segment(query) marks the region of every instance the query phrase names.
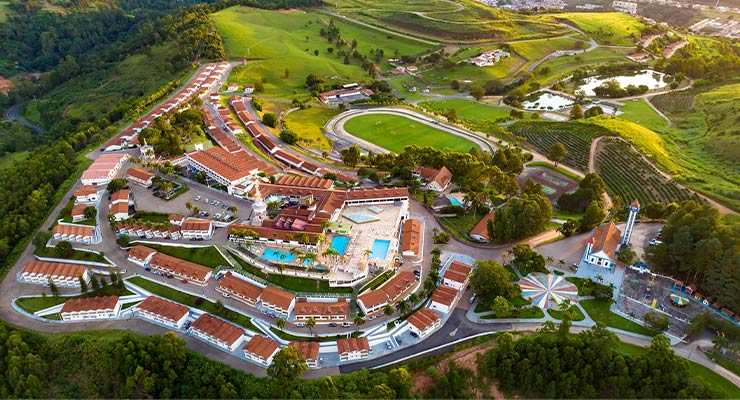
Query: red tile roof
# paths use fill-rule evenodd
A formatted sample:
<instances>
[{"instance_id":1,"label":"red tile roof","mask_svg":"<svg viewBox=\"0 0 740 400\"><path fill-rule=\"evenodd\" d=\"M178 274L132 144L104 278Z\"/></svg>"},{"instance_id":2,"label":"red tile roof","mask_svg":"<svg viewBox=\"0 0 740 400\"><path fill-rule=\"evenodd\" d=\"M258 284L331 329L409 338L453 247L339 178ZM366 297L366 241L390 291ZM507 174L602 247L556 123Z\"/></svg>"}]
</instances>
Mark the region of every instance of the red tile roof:
<instances>
[{"instance_id":1,"label":"red tile roof","mask_svg":"<svg viewBox=\"0 0 740 400\"><path fill-rule=\"evenodd\" d=\"M272 304L280 308L287 310L290 306L291 302L295 299L295 295L291 293L285 291L272 286L267 286L263 291L261 297L261 301L267 303Z\"/></svg>"},{"instance_id":2,"label":"red tile roof","mask_svg":"<svg viewBox=\"0 0 740 400\"><path fill-rule=\"evenodd\" d=\"M154 296L150 296L139 304L136 308L161 316L161 317L175 321L179 321L181 318L189 313L189 308L180 304Z\"/></svg>"},{"instance_id":3,"label":"red tile roof","mask_svg":"<svg viewBox=\"0 0 740 400\"><path fill-rule=\"evenodd\" d=\"M277 341L273 340L261 335L255 335L247 342L243 349L246 353L250 353L255 355L261 357L266 360L272 356L279 348L279 344Z\"/></svg>"},{"instance_id":4,"label":"red tile roof","mask_svg":"<svg viewBox=\"0 0 740 400\"><path fill-rule=\"evenodd\" d=\"M439 186L443 188L448 185L454 175L444 166L440 169L426 168L419 168L419 172L421 176L425 179L430 182L436 182Z\"/></svg>"},{"instance_id":5,"label":"red tile roof","mask_svg":"<svg viewBox=\"0 0 740 400\"><path fill-rule=\"evenodd\" d=\"M191 324L191 328L203 332L220 340L230 345L235 343L240 338L244 335L244 330L237 326L222 320L210 314L204 313Z\"/></svg>"},{"instance_id":6,"label":"red tile roof","mask_svg":"<svg viewBox=\"0 0 740 400\"><path fill-rule=\"evenodd\" d=\"M129 189L122 189L113 193L111 197L111 203L115 203L121 201L123 201L128 202L130 193Z\"/></svg>"},{"instance_id":7,"label":"red tile roof","mask_svg":"<svg viewBox=\"0 0 740 400\"><path fill-rule=\"evenodd\" d=\"M347 200L355 200L370 199L385 198L408 197L409 195L408 188L404 187L402 188L394 188L372 189L363 189L351 190L347 192Z\"/></svg>"},{"instance_id":8,"label":"red tile roof","mask_svg":"<svg viewBox=\"0 0 740 400\"><path fill-rule=\"evenodd\" d=\"M79 197L87 196L92 195L97 193L97 188L91 185L83 185L74 192L74 196Z\"/></svg>"},{"instance_id":9,"label":"red tile roof","mask_svg":"<svg viewBox=\"0 0 740 400\"><path fill-rule=\"evenodd\" d=\"M224 150L219 147L212 147L206 150L190 152L186 154L189 158L201 164L230 181L236 181L244 178L254 171L259 170L259 163L252 159L245 159L237 157Z\"/></svg>"},{"instance_id":10,"label":"red tile roof","mask_svg":"<svg viewBox=\"0 0 740 400\"><path fill-rule=\"evenodd\" d=\"M385 283L381 287L358 296L358 300L362 301L366 308L372 308L384 302L392 302L396 299L416 281L416 277L410 271L401 271Z\"/></svg>"},{"instance_id":11,"label":"red tile roof","mask_svg":"<svg viewBox=\"0 0 740 400\"><path fill-rule=\"evenodd\" d=\"M495 216L495 212L491 212L484 215L483 217L470 232L470 235L477 235L482 237L490 241L491 237L488 234L488 221L493 221Z\"/></svg>"},{"instance_id":12,"label":"red tile roof","mask_svg":"<svg viewBox=\"0 0 740 400\"><path fill-rule=\"evenodd\" d=\"M197 280L201 281L205 280L208 274L212 272L210 268L184 260L161 253L156 253L150 262L151 266L176 272L181 275L190 277Z\"/></svg>"},{"instance_id":13,"label":"red tile roof","mask_svg":"<svg viewBox=\"0 0 740 400\"><path fill-rule=\"evenodd\" d=\"M370 347L369 342L367 337L361 337L357 338L342 339L338 340L337 341L338 354L342 354L349 353L355 351L369 351Z\"/></svg>"},{"instance_id":14,"label":"red tile roof","mask_svg":"<svg viewBox=\"0 0 740 400\"><path fill-rule=\"evenodd\" d=\"M618 246L621 241L621 232L613 222L608 222L610 223L603 224L595 228L590 240L592 241L593 245L590 253L596 253L603 250L612 260L617 260L616 251Z\"/></svg>"},{"instance_id":15,"label":"red tile roof","mask_svg":"<svg viewBox=\"0 0 740 400\"><path fill-rule=\"evenodd\" d=\"M112 205L110 210L110 214L113 215L121 213L125 213L128 214L129 210L129 206L127 202L120 202Z\"/></svg>"},{"instance_id":16,"label":"red tile roof","mask_svg":"<svg viewBox=\"0 0 740 400\"><path fill-rule=\"evenodd\" d=\"M318 360L320 344L318 342L292 341L288 345L295 347L298 351L304 360Z\"/></svg>"},{"instance_id":17,"label":"red tile roof","mask_svg":"<svg viewBox=\"0 0 740 400\"><path fill-rule=\"evenodd\" d=\"M85 265L65 263L50 262L33 259L26 264L22 271L22 273L43 275L56 276L75 278L83 275L87 268Z\"/></svg>"},{"instance_id":18,"label":"red tile roof","mask_svg":"<svg viewBox=\"0 0 740 400\"><path fill-rule=\"evenodd\" d=\"M90 311L115 309L117 303L119 298L118 296L106 296L102 297L92 297L72 298L66 301L61 309L61 313L73 312Z\"/></svg>"},{"instance_id":19,"label":"red tile roof","mask_svg":"<svg viewBox=\"0 0 740 400\"><path fill-rule=\"evenodd\" d=\"M304 299L297 302L292 313L296 316L310 316L314 315L331 316L343 316L347 317L349 314L349 303L344 299L334 302L308 302Z\"/></svg>"},{"instance_id":20,"label":"red tile roof","mask_svg":"<svg viewBox=\"0 0 740 400\"><path fill-rule=\"evenodd\" d=\"M146 181L153 178L156 175L150 172L139 168L134 167L130 167L127 172L127 176L131 176L135 178L139 179L143 181Z\"/></svg>"},{"instance_id":21,"label":"red tile roof","mask_svg":"<svg viewBox=\"0 0 740 400\"><path fill-rule=\"evenodd\" d=\"M404 223L401 244L401 252L409 251L413 251L415 255L420 255L420 249L422 237L421 232L421 224L419 220L413 219L407 219Z\"/></svg>"},{"instance_id":22,"label":"red tile roof","mask_svg":"<svg viewBox=\"0 0 740 400\"><path fill-rule=\"evenodd\" d=\"M429 308L425 307L410 315L407 320L408 322L419 330L422 331L433 325L438 321L441 320L442 317Z\"/></svg>"},{"instance_id":23,"label":"red tile roof","mask_svg":"<svg viewBox=\"0 0 740 400\"><path fill-rule=\"evenodd\" d=\"M262 293L262 288L261 288L242 279L233 276L231 272L227 272L219 283L220 287L234 292L256 303L259 297Z\"/></svg>"},{"instance_id":24,"label":"red tile roof","mask_svg":"<svg viewBox=\"0 0 740 400\"><path fill-rule=\"evenodd\" d=\"M134 245L128 252L128 256L136 259L143 260L150 256L152 254L157 252L153 249L146 246L140 245Z\"/></svg>"},{"instance_id":25,"label":"red tile roof","mask_svg":"<svg viewBox=\"0 0 740 400\"><path fill-rule=\"evenodd\" d=\"M210 230L212 225L212 220L192 219L188 219L181 223L181 231L201 231Z\"/></svg>"},{"instance_id":26,"label":"red tile roof","mask_svg":"<svg viewBox=\"0 0 740 400\"><path fill-rule=\"evenodd\" d=\"M431 301L438 303L443 304L449 307L453 304L458 294L457 290L449 286L441 285L434 292L431 297Z\"/></svg>"},{"instance_id":27,"label":"red tile roof","mask_svg":"<svg viewBox=\"0 0 740 400\"><path fill-rule=\"evenodd\" d=\"M80 235L84 237L93 237L94 227L81 225L75 225L59 224L54 227L53 232L54 235L58 234L65 235L73 235L77 236Z\"/></svg>"},{"instance_id":28,"label":"red tile roof","mask_svg":"<svg viewBox=\"0 0 740 400\"><path fill-rule=\"evenodd\" d=\"M72 217L79 216L83 216L84 214L84 210L89 206L86 204L82 203L74 206L71 211L71 215Z\"/></svg>"},{"instance_id":29,"label":"red tile roof","mask_svg":"<svg viewBox=\"0 0 740 400\"><path fill-rule=\"evenodd\" d=\"M329 189L333 186L333 181L316 177L309 177L289 175L283 175L276 181L275 185L280 185L311 188Z\"/></svg>"}]
</instances>

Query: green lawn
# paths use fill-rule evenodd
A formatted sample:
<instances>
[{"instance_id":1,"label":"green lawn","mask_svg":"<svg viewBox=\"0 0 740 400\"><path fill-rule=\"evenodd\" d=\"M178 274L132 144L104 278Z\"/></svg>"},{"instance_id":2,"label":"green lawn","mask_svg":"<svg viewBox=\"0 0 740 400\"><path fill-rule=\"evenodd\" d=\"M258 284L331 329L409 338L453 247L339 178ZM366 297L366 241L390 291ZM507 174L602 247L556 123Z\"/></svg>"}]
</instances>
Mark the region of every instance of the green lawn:
<instances>
[{"instance_id":1,"label":"green lawn","mask_svg":"<svg viewBox=\"0 0 740 400\"><path fill-rule=\"evenodd\" d=\"M719 398L736 399L740 398L740 387L736 386L726 379L718 374L707 368L689 360L689 370L691 375L703 381L706 386L718 396L725 395ZM635 357L646 353L648 349L638 346L622 342L619 342L617 351ZM720 390L722 393L715 393Z\"/></svg>"},{"instance_id":2,"label":"green lawn","mask_svg":"<svg viewBox=\"0 0 740 400\"><path fill-rule=\"evenodd\" d=\"M25 159L29 155L29 151L22 151L10 153L0 157L0 169L4 169L14 165L17 162ZM0 23L2 20L1 14L2 6L2 2L0 2Z\"/></svg>"},{"instance_id":3,"label":"green lawn","mask_svg":"<svg viewBox=\"0 0 740 400\"><path fill-rule=\"evenodd\" d=\"M441 224L451 231L454 235L463 240L470 241L469 233L482 218L484 214L478 213L475 215L471 212L465 215L454 217L442 217L438 218Z\"/></svg>"},{"instance_id":4,"label":"green lawn","mask_svg":"<svg viewBox=\"0 0 740 400\"><path fill-rule=\"evenodd\" d=\"M131 245L141 244L154 249L162 253L208 267L216 268L220 265L227 266L231 265L223 257L214 246L191 248L143 243L132 242Z\"/></svg>"},{"instance_id":5,"label":"green lawn","mask_svg":"<svg viewBox=\"0 0 740 400\"><path fill-rule=\"evenodd\" d=\"M505 118L509 116L510 110L509 108L491 106L466 99L450 99L448 100L431 101L423 104L429 106L433 109L440 111L444 111L451 108L456 110L460 118L473 121L494 121L500 118Z\"/></svg>"},{"instance_id":6,"label":"green lawn","mask_svg":"<svg viewBox=\"0 0 740 400\"><path fill-rule=\"evenodd\" d=\"M142 277L130 277L127 281L144 289L154 294L182 304L192 308L196 308L215 315L219 316L245 328L257 332L261 331L251 322L251 318L239 313L226 309L221 309L225 311L219 311L217 304L206 300L199 297L190 295L146 279Z\"/></svg>"},{"instance_id":7,"label":"green lawn","mask_svg":"<svg viewBox=\"0 0 740 400\"><path fill-rule=\"evenodd\" d=\"M572 308L573 312L573 317L571 318L575 321L581 321L585 319L585 315L582 312L578 307L574 307ZM547 311L549 315L558 320L562 320L563 314L563 312L559 310L554 309L550 309Z\"/></svg>"},{"instance_id":8,"label":"green lawn","mask_svg":"<svg viewBox=\"0 0 740 400\"><path fill-rule=\"evenodd\" d=\"M304 341L327 342L331 342L336 341L340 339L346 339L348 335L322 336L303 336L293 335L280 330L276 327L272 327L269 329L279 337L285 340L292 341ZM357 337L363 332L352 332L351 337ZM307 328L300 328L306 331L304 332L310 335L311 331Z\"/></svg>"},{"instance_id":9,"label":"green lawn","mask_svg":"<svg viewBox=\"0 0 740 400\"><path fill-rule=\"evenodd\" d=\"M429 97L421 94L421 91L427 87L427 84L423 81L416 77L411 75L400 75L402 76L394 77L388 80L389 85L400 93L401 96L409 100L415 101L416 100L422 100ZM414 87L418 88L416 92L412 92L410 89Z\"/></svg>"},{"instance_id":10,"label":"green lawn","mask_svg":"<svg viewBox=\"0 0 740 400\"><path fill-rule=\"evenodd\" d=\"M71 255L64 257L58 257L55 252L55 248L51 247L44 247L42 248L37 248L34 252L34 254L40 257L72 259L72 260L87 261L104 263L108 263L108 261L100 255L96 253L85 251L75 249Z\"/></svg>"},{"instance_id":11,"label":"green lawn","mask_svg":"<svg viewBox=\"0 0 740 400\"><path fill-rule=\"evenodd\" d=\"M447 67L432 69L422 73L423 77L428 81L440 84L448 84L453 80L470 80L472 85L477 86L484 84L486 81L505 78L525 64L527 62L523 58L512 54L510 57L504 58L499 62L489 67L478 67L470 63L464 62Z\"/></svg>"},{"instance_id":12,"label":"green lawn","mask_svg":"<svg viewBox=\"0 0 740 400\"><path fill-rule=\"evenodd\" d=\"M137 211L133 218L134 220L141 221L157 223L165 223L169 222L169 214L163 213L144 211L137 210Z\"/></svg>"},{"instance_id":13,"label":"green lawn","mask_svg":"<svg viewBox=\"0 0 740 400\"><path fill-rule=\"evenodd\" d=\"M536 167L542 167L550 169L574 180L578 182L583 178L571 172L559 167L555 167L554 164L549 162L535 161L533 162L527 163L527 166Z\"/></svg>"},{"instance_id":14,"label":"green lawn","mask_svg":"<svg viewBox=\"0 0 740 400\"><path fill-rule=\"evenodd\" d=\"M533 306L517 310L516 309L513 316L507 318L533 319L544 318L544 312L538 307ZM490 315L485 315L480 318L482 319L499 319L495 314L488 314Z\"/></svg>"},{"instance_id":15,"label":"green lawn","mask_svg":"<svg viewBox=\"0 0 740 400\"><path fill-rule=\"evenodd\" d=\"M333 83L346 83L368 79L358 60L351 60L350 65L345 65L342 57L338 57L335 43L328 43L319 31L328 24L330 17L322 14L297 10L270 11L241 7L231 7L210 15L223 39L227 57L233 59L250 58L252 62L234 69L228 81L244 84L251 84L264 79L265 95L285 98L308 97L304 87L306 76L310 74L323 78L327 87ZM382 49L386 59L396 53L412 55L431 47L422 43L344 23L338 23L342 34L350 43L357 38L359 52L371 58L370 49Z\"/></svg>"},{"instance_id":16,"label":"green lawn","mask_svg":"<svg viewBox=\"0 0 740 400\"><path fill-rule=\"evenodd\" d=\"M20 298L15 301L17 305L24 310L30 313L34 313L65 302L70 299L74 298L87 297L107 296L116 295L121 296L132 295L133 293L126 289L122 290L115 286L108 285L104 288L89 292L85 295L71 296L51 296L51 295L35 297ZM105 281L109 282L108 277Z\"/></svg>"},{"instance_id":17,"label":"green lawn","mask_svg":"<svg viewBox=\"0 0 740 400\"><path fill-rule=\"evenodd\" d=\"M260 269L249 264L245 261L238 257L234 257L244 270L265 280L271 284L294 292L311 293L352 293L353 287L330 287L328 281L311 279L275 274L266 275Z\"/></svg>"},{"instance_id":18,"label":"green lawn","mask_svg":"<svg viewBox=\"0 0 740 400\"><path fill-rule=\"evenodd\" d=\"M654 131L663 131L669 125L668 121L659 114L643 99L636 99L623 102L623 106L619 108L623 113L620 117L639 124Z\"/></svg>"},{"instance_id":19,"label":"green lawn","mask_svg":"<svg viewBox=\"0 0 740 400\"><path fill-rule=\"evenodd\" d=\"M593 38L600 44L606 44L624 46L634 46L635 42L634 35L639 38L641 29L646 26L636 18L623 13L611 12L598 12L582 13L568 13L556 14L555 17L576 26L578 28Z\"/></svg>"},{"instance_id":20,"label":"green lawn","mask_svg":"<svg viewBox=\"0 0 740 400\"><path fill-rule=\"evenodd\" d=\"M406 146L413 144L433 147L440 150L446 148L455 151L467 153L472 147L479 147L469 140L434 128L398 115L380 114L369 114L356 117L349 120L345 123L345 129L351 134L376 144L389 150L400 154Z\"/></svg>"},{"instance_id":21,"label":"green lawn","mask_svg":"<svg viewBox=\"0 0 740 400\"><path fill-rule=\"evenodd\" d=\"M646 328L616 314L610 311L610 302L602 300L591 299L581 301L580 304L593 320L598 323L602 323L607 326L627 331L649 336L652 334Z\"/></svg>"},{"instance_id":22,"label":"green lawn","mask_svg":"<svg viewBox=\"0 0 740 400\"><path fill-rule=\"evenodd\" d=\"M568 75L576 69L589 65L595 65L613 62L627 62L625 55L634 51L630 49L618 49L602 48L600 47L583 54L560 57L546 61L539 65L535 70L535 76L533 81L543 85L551 84L560 79Z\"/></svg>"},{"instance_id":23,"label":"green lawn","mask_svg":"<svg viewBox=\"0 0 740 400\"><path fill-rule=\"evenodd\" d=\"M286 127L297 134L301 140L300 144L306 147L329 151L331 150L331 146L328 140L323 134L323 127L331 118L338 114L338 110L331 108L331 109L315 107L311 107L305 109L293 111L285 117L283 127Z\"/></svg>"},{"instance_id":24,"label":"green lawn","mask_svg":"<svg viewBox=\"0 0 740 400\"><path fill-rule=\"evenodd\" d=\"M75 205L74 199L71 199L60 212L57 217L57 220L62 220L67 223L73 223L71 213L72 210ZM96 219L91 219L75 222L74 223L76 224L92 226L96 226Z\"/></svg>"},{"instance_id":25,"label":"green lawn","mask_svg":"<svg viewBox=\"0 0 740 400\"><path fill-rule=\"evenodd\" d=\"M578 42L581 42L580 46L585 49L590 45L586 42L567 37L562 37L560 38L554 38L535 41L521 42L516 42L510 43L511 49L529 61L535 61L543 58L556 50L570 50L579 48Z\"/></svg>"},{"instance_id":26,"label":"green lawn","mask_svg":"<svg viewBox=\"0 0 740 400\"><path fill-rule=\"evenodd\" d=\"M374 278L368 283L361 288L358 293L362 293L367 290L373 290L375 289L384 283L389 279L395 275L394 270L389 270Z\"/></svg>"}]
</instances>

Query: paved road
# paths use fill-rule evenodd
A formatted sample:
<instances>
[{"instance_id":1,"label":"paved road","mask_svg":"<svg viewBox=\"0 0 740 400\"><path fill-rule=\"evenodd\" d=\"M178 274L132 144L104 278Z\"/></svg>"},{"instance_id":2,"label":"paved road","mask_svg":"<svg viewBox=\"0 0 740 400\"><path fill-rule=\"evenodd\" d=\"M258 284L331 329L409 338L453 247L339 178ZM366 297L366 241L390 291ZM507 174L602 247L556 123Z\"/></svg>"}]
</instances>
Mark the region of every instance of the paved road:
<instances>
[{"instance_id":1,"label":"paved road","mask_svg":"<svg viewBox=\"0 0 740 400\"><path fill-rule=\"evenodd\" d=\"M22 124L30 128L37 133L40 134L45 132L45 130L37 125L32 123L21 116L20 115L20 105L14 105L6 110L5 116L8 121L17 121Z\"/></svg>"}]
</instances>

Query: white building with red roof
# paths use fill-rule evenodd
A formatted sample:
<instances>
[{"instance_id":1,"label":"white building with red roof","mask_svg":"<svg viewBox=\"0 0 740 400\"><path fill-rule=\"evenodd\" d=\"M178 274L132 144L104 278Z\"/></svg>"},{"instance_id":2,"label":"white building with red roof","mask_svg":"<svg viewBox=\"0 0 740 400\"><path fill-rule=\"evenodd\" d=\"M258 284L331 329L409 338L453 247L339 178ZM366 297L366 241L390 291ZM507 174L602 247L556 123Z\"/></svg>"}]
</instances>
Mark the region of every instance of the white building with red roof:
<instances>
[{"instance_id":1,"label":"white building with red roof","mask_svg":"<svg viewBox=\"0 0 740 400\"><path fill-rule=\"evenodd\" d=\"M64 321L72 321L102 319L109 319L117 317L121 308L121 304L118 296L106 296L104 297L89 297L73 298L66 301L63 306L60 312L61 319Z\"/></svg>"},{"instance_id":2,"label":"white building with red roof","mask_svg":"<svg viewBox=\"0 0 740 400\"><path fill-rule=\"evenodd\" d=\"M256 306L264 289L244 279L241 279L231 272L227 272L219 282L219 286L215 289L226 297L232 297L250 306Z\"/></svg>"},{"instance_id":3,"label":"white building with red roof","mask_svg":"<svg viewBox=\"0 0 740 400\"><path fill-rule=\"evenodd\" d=\"M195 219L188 219L181 223L180 231L184 239L195 240L193 239L209 240L213 237L214 227L211 220Z\"/></svg>"},{"instance_id":4,"label":"white building with red roof","mask_svg":"<svg viewBox=\"0 0 740 400\"><path fill-rule=\"evenodd\" d=\"M337 341L337 348L340 361L346 361L364 359L369 358L370 345L367 337L360 337L356 338L341 339Z\"/></svg>"},{"instance_id":5,"label":"white building with red roof","mask_svg":"<svg viewBox=\"0 0 740 400\"><path fill-rule=\"evenodd\" d=\"M421 338L426 336L438 328L442 325L442 319L440 315L436 313L430 308L425 307L410 315L407 320L409 323L409 327L410 331L416 334Z\"/></svg>"},{"instance_id":6,"label":"white building with red roof","mask_svg":"<svg viewBox=\"0 0 740 400\"><path fill-rule=\"evenodd\" d=\"M247 342L243 348L244 354L246 358L266 367L272 364L274 355L279 351L279 343L276 341L261 335L255 335Z\"/></svg>"},{"instance_id":7,"label":"white building with red roof","mask_svg":"<svg viewBox=\"0 0 740 400\"><path fill-rule=\"evenodd\" d=\"M145 266L150 263L151 260L157 251L149 247L141 245L135 245L129 249L127 258L129 261L141 266Z\"/></svg>"},{"instance_id":8,"label":"white building with red roof","mask_svg":"<svg viewBox=\"0 0 740 400\"><path fill-rule=\"evenodd\" d=\"M469 281L469 275L473 268L472 266L467 264L456 261L453 261L442 276L442 284L453 288L461 292L464 291Z\"/></svg>"},{"instance_id":9,"label":"white building with red roof","mask_svg":"<svg viewBox=\"0 0 740 400\"><path fill-rule=\"evenodd\" d=\"M597 227L592 230L591 235L587 243L585 253L585 261L590 264L601 267L608 268L616 267L617 263L617 254L622 238L622 233L618 227L612 222L608 222Z\"/></svg>"},{"instance_id":10,"label":"white building with red roof","mask_svg":"<svg viewBox=\"0 0 740 400\"><path fill-rule=\"evenodd\" d=\"M381 312L386 305L392 304L404 296L418 282L416 277L410 271L401 271L382 285L382 286L358 296L357 303L362 310L366 315Z\"/></svg>"},{"instance_id":11,"label":"white building with red roof","mask_svg":"<svg viewBox=\"0 0 740 400\"><path fill-rule=\"evenodd\" d=\"M153 296L150 296L142 302L136 306L135 311L137 315L145 319L153 321L163 325L177 329L181 329L184 325L189 314L189 308L185 306L168 300Z\"/></svg>"},{"instance_id":12,"label":"white building with red roof","mask_svg":"<svg viewBox=\"0 0 740 400\"><path fill-rule=\"evenodd\" d=\"M84 203L97 202L99 199L98 187L97 189L95 186L89 185L84 185L76 189L74 193L76 203Z\"/></svg>"},{"instance_id":13,"label":"white building with red roof","mask_svg":"<svg viewBox=\"0 0 740 400\"><path fill-rule=\"evenodd\" d=\"M303 298L296 302L293 310L293 314L296 321L306 321L312 318L317 322L346 321L349 317L349 313L350 309L349 304L346 299L342 298L332 302L310 302Z\"/></svg>"},{"instance_id":14,"label":"white building with red roof","mask_svg":"<svg viewBox=\"0 0 740 400\"><path fill-rule=\"evenodd\" d=\"M80 287L80 276L86 283L90 282L91 276L86 265L79 264L65 263L44 261L33 259L27 263L21 272L22 282L27 283L41 285L48 285L50 280L57 286L62 287Z\"/></svg>"},{"instance_id":15,"label":"white building with red roof","mask_svg":"<svg viewBox=\"0 0 740 400\"><path fill-rule=\"evenodd\" d=\"M90 206L90 205L82 203L75 205L70 212L72 218L72 222L79 222L84 220L88 218L85 217L85 209Z\"/></svg>"},{"instance_id":16,"label":"white building with red roof","mask_svg":"<svg viewBox=\"0 0 740 400\"><path fill-rule=\"evenodd\" d=\"M452 180L453 175L444 165L441 169L427 168L424 167L420 168L416 171L416 175L424 179L426 183L423 187L426 190L430 190L436 192L442 192L448 188Z\"/></svg>"},{"instance_id":17,"label":"white building with red roof","mask_svg":"<svg viewBox=\"0 0 740 400\"><path fill-rule=\"evenodd\" d=\"M319 353L320 345L318 342L298 341L293 341L289 343L289 345L295 347L298 351L301 357L305 360L306 364L309 368L317 368L319 365Z\"/></svg>"},{"instance_id":18,"label":"white building with red roof","mask_svg":"<svg viewBox=\"0 0 740 400\"><path fill-rule=\"evenodd\" d=\"M205 286L212 275L213 269L161 253L156 253L151 259L149 263L151 269L167 274L171 274L175 276L179 279L184 279L196 285Z\"/></svg>"},{"instance_id":19,"label":"white building with red roof","mask_svg":"<svg viewBox=\"0 0 740 400\"><path fill-rule=\"evenodd\" d=\"M69 224L65 223L59 223L52 229L52 238L56 240L65 240L74 243L90 244L94 241L95 229L93 226Z\"/></svg>"},{"instance_id":20,"label":"white building with red roof","mask_svg":"<svg viewBox=\"0 0 740 400\"><path fill-rule=\"evenodd\" d=\"M210 314L204 313L192 323L189 329L190 333L206 341L229 351L233 351L244 341L244 330L238 326L222 320Z\"/></svg>"},{"instance_id":21,"label":"white building with red roof","mask_svg":"<svg viewBox=\"0 0 740 400\"><path fill-rule=\"evenodd\" d=\"M127 170L127 179L139 185L146 187L150 187L152 184L152 180L156 175L150 172L140 168L132 167Z\"/></svg>"},{"instance_id":22,"label":"white building with red roof","mask_svg":"<svg viewBox=\"0 0 740 400\"><path fill-rule=\"evenodd\" d=\"M440 285L434 292L431 297L431 300L429 308L444 313L449 313L455 307L460 295L460 291L450 286Z\"/></svg>"},{"instance_id":23,"label":"white building with red roof","mask_svg":"<svg viewBox=\"0 0 740 400\"><path fill-rule=\"evenodd\" d=\"M273 312L273 313L287 317L292 311L295 304L296 298L294 294L272 286L268 286L264 288L260 297L261 307L266 310Z\"/></svg>"},{"instance_id":24,"label":"white building with red roof","mask_svg":"<svg viewBox=\"0 0 740 400\"><path fill-rule=\"evenodd\" d=\"M235 186L245 183L250 180L255 180L262 167L264 170L264 164L255 158L250 156L238 157L219 147L213 147L206 150L197 150L185 154L186 160L191 167L199 171L204 171L209 178L226 187L229 194L232 194Z\"/></svg>"},{"instance_id":25,"label":"white building with red roof","mask_svg":"<svg viewBox=\"0 0 740 400\"><path fill-rule=\"evenodd\" d=\"M83 173L81 179L83 185L107 185L113 179L114 179L118 172L130 157L127 153L119 153L117 154L101 154Z\"/></svg>"}]
</instances>

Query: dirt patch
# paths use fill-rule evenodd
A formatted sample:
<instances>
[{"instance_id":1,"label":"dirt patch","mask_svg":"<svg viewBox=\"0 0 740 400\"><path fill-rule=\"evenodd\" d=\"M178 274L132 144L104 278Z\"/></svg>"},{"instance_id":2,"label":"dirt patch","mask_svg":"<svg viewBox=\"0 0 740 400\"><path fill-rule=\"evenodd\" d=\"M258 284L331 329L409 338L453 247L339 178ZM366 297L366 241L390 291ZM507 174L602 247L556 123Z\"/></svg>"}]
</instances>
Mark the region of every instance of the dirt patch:
<instances>
[{"instance_id":1,"label":"dirt patch","mask_svg":"<svg viewBox=\"0 0 740 400\"><path fill-rule=\"evenodd\" d=\"M63 111L62 118L65 120L69 119L68 118L68 114L69 110L73 107L74 103L69 103L71 104L67 105Z\"/></svg>"},{"instance_id":2,"label":"dirt patch","mask_svg":"<svg viewBox=\"0 0 740 400\"><path fill-rule=\"evenodd\" d=\"M5 77L0 76L0 93L7 95L9 90L13 87L13 83L9 80L4 78Z\"/></svg>"}]
</instances>

